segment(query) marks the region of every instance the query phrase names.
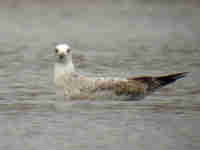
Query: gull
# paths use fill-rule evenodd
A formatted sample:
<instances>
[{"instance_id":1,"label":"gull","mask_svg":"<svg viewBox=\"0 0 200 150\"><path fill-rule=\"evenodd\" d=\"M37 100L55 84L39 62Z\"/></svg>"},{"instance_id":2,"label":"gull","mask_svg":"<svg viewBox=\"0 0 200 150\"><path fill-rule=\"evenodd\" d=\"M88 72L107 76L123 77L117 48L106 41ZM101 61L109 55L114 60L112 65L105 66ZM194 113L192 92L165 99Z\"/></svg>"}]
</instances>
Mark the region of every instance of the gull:
<instances>
[{"instance_id":1,"label":"gull","mask_svg":"<svg viewBox=\"0 0 200 150\"><path fill-rule=\"evenodd\" d=\"M79 100L86 99L113 99L134 100L138 100L143 98L149 95L158 89L176 81L178 79L185 77L188 72L182 72L159 76L149 76L129 77L123 78L101 77L90 77L83 75L76 71L72 59L72 51L71 47L67 44L60 44L55 47L55 57L56 61L54 67L54 78L55 84L58 89L62 89L66 100L70 100L79 99Z\"/></svg>"}]
</instances>

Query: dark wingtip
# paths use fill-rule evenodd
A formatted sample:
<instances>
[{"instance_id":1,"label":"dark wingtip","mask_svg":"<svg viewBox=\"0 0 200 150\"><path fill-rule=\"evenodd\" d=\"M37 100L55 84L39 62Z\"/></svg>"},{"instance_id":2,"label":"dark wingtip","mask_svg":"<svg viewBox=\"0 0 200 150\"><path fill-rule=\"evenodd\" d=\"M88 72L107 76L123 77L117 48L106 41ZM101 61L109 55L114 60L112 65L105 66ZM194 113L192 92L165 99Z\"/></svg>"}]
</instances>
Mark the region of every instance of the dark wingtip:
<instances>
[{"instance_id":1,"label":"dark wingtip","mask_svg":"<svg viewBox=\"0 0 200 150\"><path fill-rule=\"evenodd\" d=\"M164 86L174 82L179 79L183 78L190 72L182 72L178 73L170 74L169 75L157 77L156 79L159 81L161 86Z\"/></svg>"},{"instance_id":2,"label":"dark wingtip","mask_svg":"<svg viewBox=\"0 0 200 150\"><path fill-rule=\"evenodd\" d=\"M188 72L182 72L180 73L175 73L174 75L176 79L179 79L184 77L188 75L190 73Z\"/></svg>"},{"instance_id":3,"label":"dark wingtip","mask_svg":"<svg viewBox=\"0 0 200 150\"><path fill-rule=\"evenodd\" d=\"M189 74L189 72L181 72L177 73L174 73L166 75L160 76L151 77L147 76L132 78L128 78L129 80L133 80L141 82L147 85L148 85L148 89L147 90L151 92L157 89L172 83L179 79L183 78Z\"/></svg>"}]
</instances>

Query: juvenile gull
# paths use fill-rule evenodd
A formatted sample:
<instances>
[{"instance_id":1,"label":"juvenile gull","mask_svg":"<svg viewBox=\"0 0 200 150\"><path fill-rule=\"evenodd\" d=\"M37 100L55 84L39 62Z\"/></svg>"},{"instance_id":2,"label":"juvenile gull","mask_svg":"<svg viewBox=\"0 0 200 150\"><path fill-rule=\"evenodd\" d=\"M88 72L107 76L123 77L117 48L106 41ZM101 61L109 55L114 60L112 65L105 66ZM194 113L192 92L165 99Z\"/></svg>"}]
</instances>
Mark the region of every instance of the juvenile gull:
<instances>
[{"instance_id":1,"label":"juvenile gull","mask_svg":"<svg viewBox=\"0 0 200 150\"><path fill-rule=\"evenodd\" d=\"M55 49L55 53L56 61L54 71L54 75L56 87L62 89L64 93L65 99L71 100L76 99L96 99L101 98L99 99L105 98L109 99L114 98L122 98L125 100L137 100L142 98L150 94L156 90L177 80L186 76L187 72L176 73L167 75L159 76L143 76L139 77L119 78L101 78L89 77L82 75L75 70L74 65L72 61L72 50L70 46L66 44L58 44Z\"/></svg>"}]
</instances>

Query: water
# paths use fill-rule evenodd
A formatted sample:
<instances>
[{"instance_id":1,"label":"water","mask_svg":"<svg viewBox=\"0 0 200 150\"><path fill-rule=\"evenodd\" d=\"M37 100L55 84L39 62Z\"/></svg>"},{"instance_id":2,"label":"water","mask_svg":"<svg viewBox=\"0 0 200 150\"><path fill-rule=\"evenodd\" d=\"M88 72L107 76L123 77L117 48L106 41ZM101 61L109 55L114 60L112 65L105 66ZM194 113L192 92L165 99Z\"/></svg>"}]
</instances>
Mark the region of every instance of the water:
<instances>
[{"instance_id":1,"label":"water","mask_svg":"<svg viewBox=\"0 0 200 150\"><path fill-rule=\"evenodd\" d=\"M150 2L125 0L111 1L75 1L71 2L59 1L45 1L31 2L20 0L22 1L1 1L0 56L0 125L0 149L7 150L64 149L76 150L81 149L93 150L98 149L130 149L145 150L154 149L198 150L200 146L200 132L199 127L200 121L200 104L199 97L200 93L199 68L200 47L199 18L199 4L194 1L186 3L179 1L162 3L155 0ZM68 42L73 48L76 65L80 71L93 75L112 76L133 76L151 74L155 75L183 71L191 72L188 77L140 101L134 102L112 101L93 101L89 100L83 101L63 102L62 98L55 96L55 88L53 82L53 52L55 44Z\"/></svg>"}]
</instances>

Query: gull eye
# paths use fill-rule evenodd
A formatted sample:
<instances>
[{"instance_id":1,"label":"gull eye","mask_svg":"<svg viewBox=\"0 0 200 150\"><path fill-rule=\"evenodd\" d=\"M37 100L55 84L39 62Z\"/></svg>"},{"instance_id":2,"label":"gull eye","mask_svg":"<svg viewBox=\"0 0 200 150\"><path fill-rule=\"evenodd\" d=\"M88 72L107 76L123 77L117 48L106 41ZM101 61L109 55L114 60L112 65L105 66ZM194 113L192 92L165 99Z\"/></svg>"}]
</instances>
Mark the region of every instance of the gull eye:
<instances>
[{"instance_id":1,"label":"gull eye","mask_svg":"<svg viewBox=\"0 0 200 150\"><path fill-rule=\"evenodd\" d=\"M55 53L58 53L58 49L55 49Z\"/></svg>"},{"instance_id":2,"label":"gull eye","mask_svg":"<svg viewBox=\"0 0 200 150\"><path fill-rule=\"evenodd\" d=\"M67 53L70 53L71 51L71 49L67 49Z\"/></svg>"}]
</instances>

